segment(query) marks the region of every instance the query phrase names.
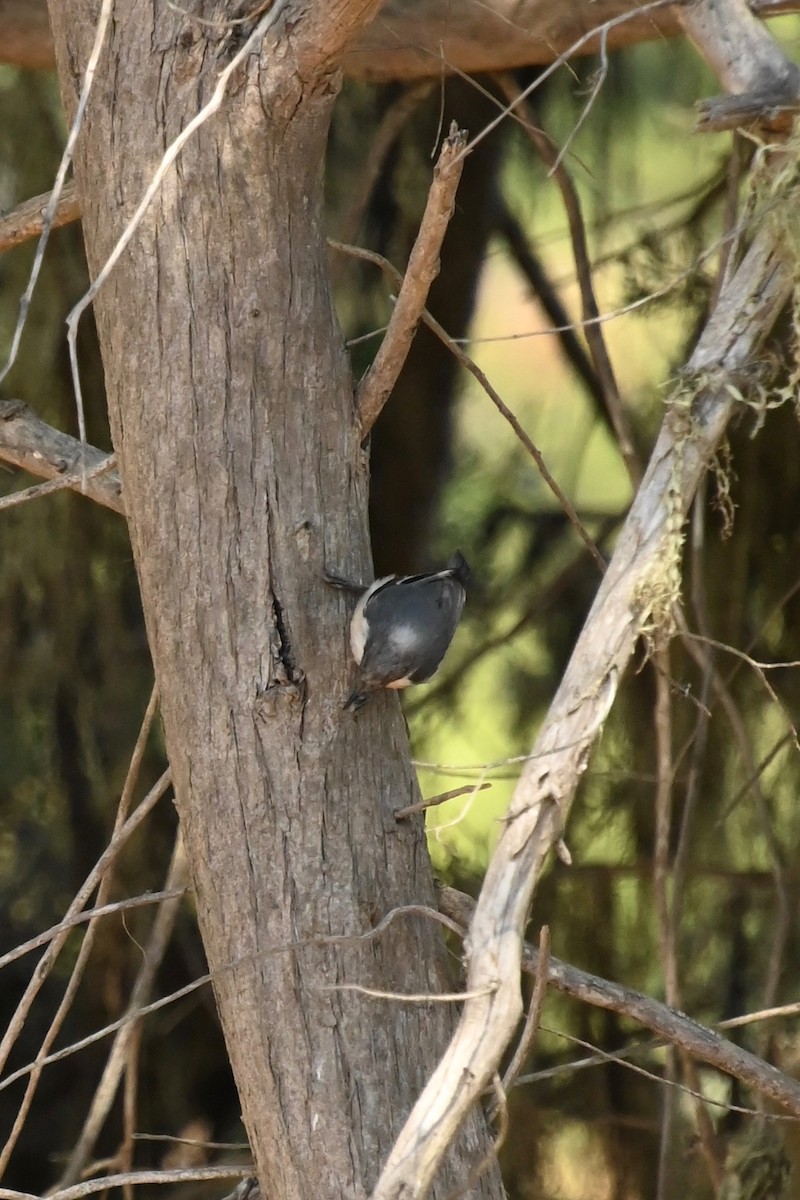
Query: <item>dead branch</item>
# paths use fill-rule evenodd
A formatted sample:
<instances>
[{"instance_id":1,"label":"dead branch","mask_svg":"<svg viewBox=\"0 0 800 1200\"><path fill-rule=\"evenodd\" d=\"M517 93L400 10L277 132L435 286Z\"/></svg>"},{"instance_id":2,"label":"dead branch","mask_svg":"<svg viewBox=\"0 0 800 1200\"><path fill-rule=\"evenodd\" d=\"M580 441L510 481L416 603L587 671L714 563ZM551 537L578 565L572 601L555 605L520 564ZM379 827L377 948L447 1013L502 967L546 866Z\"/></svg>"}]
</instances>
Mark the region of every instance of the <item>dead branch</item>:
<instances>
[{"instance_id":1,"label":"dead branch","mask_svg":"<svg viewBox=\"0 0 800 1200\"><path fill-rule=\"evenodd\" d=\"M90 471L83 470L75 474L49 480L12 493L0 499L0 511L20 506L32 500L64 490L78 490L88 481L102 476L114 468L116 461L116 455L112 453L106 456L104 460Z\"/></svg>"},{"instance_id":2,"label":"dead branch","mask_svg":"<svg viewBox=\"0 0 800 1200\"><path fill-rule=\"evenodd\" d=\"M123 900L88 909L60 922L32 938L18 945L0 957L0 970L6 966L52 940L57 934L66 930L70 930L104 916L114 915L169 900L186 894L187 888L168 891L158 891L148 892Z\"/></svg>"},{"instance_id":3,"label":"dead branch","mask_svg":"<svg viewBox=\"0 0 800 1200\"><path fill-rule=\"evenodd\" d=\"M524 1027L511 1060L503 1076L502 1085L503 1092L507 1093L521 1073L532 1047L540 1023L549 976L550 944L550 929L546 925L541 928L537 956L537 965L533 990Z\"/></svg>"},{"instance_id":4,"label":"dead branch","mask_svg":"<svg viewBox=\"0 0 800 1200\"><path fill-rule=\"evenodd\" d=\"M697 104L696 132L716 132L738 129L758 129L770 133L785 133L789 131L795 118L800 110L800 99L787 100L784 94L772 90L748 95L712 97Z\"/></svg>"},{"instance_id":5,"label":"dead branch","mask_svg":"<svg viewBox=\"0 0 800 1200\"><path fill-rule=\"evenodd\" d=\"M44 224L44 218L51 200L52 193L46 193L30 199L22 203L0 219L0 254L41 234ZM64 187L55 208L50 227L54 229L80 219L80 207L74 183L69 181Z\"/></svg>"},{"instance_id":6,"label":"dead branch","mask_svg":"<svg viewBox=\"0 0 800 1200\"><path fill-rule=\"evenodd\" d=\"M38 418L24 402L17 400L0 400L0 459L13 464L36 476L51 480L71 480L63 485L119 513L124 513L119 473L115 468L94 476L94 471L101 471L108 458L107 454L60 431Z\"/></svg>"},{"instance_id":7,"label":"dead branch","mask_svg":"<svg viewBox=\"0 0 800 1200\"><path fill-rule=\"evenodd\" d=\"M244 1166L232 1164L168 1170L145 1170L100 1177L51 1193L47 1200L74 1200L128 1184L168 1184L239 1177L248 1178L253 1170L252 1164ZM40 1200L39 1196L0 1187L0 1200Z\"/></svg>"},{"instance_id":8,"label":"dead branch","mask_svg":"<svg viewBox=\"0 0 800 1200\"><path fill-rule=\"evenodd\" d=\"M65 991L40 1047L10 1132L0 1155L0 1178L4 1175L34 1099L49 1051L69 1013L81 982L93 948L99 922L96 918L90 921ZM111 841L112 845L123 827L132 802L144 753L158 706L158 693L154 686L139 732L118 806ZM29 1010L25 1003L31 1004L38 990L37 977L43 981L56 957L48 958L54 951L54 942L59 939L63 942L67 935L67 924L62 922L63 927L42 958L12 1021L20 1028ZM97 898L98 907L104 907L111 890L115 862L113 857L108 862L100 880ZM180 880L183 891L188 881ZM174 906L180 902L177 898L170 903Z\"/></svg>"},{"instance_id":9,"label":"dead branch","mask_svg":"<svg viewBox=\"0 0 800 1200\"><path fill-rule=\"evenodd\" d=\"M463 168L463 152L467 135L453 123L441 149L418 232L384 338L372 364L358 390L358 411L363 437L368 434L390 396L405 361L424 309L430 287L439 272L441 247L454 208L456 192Z\"/></svg>"},{"instance_id":10,"label":"dead branch","mask_svg":"<svg viewBox=\"0 0 800 1200\"><path fill-rule=\"evenodd\" d=\"M213 975L206 973L165 996L127 1012L121 1017L48 1055L43 1059L22 1066L0 1080L0 1092L42 1068L71 1056L115 1033L128 1024L140 1022L142 1018L171 1005L211 983ZM425 905L412 904L396 907L389 911L375 927L360 935L333 935L300 939L276 945L258 955L246 955L217 969L214 977L217 981L223 972L232 972L273 955L292 953L308 947L363 944L381 936L398 916L419 915L436 921L459 936L463 931L442 912ZM144 804L154 796L155 788L125 825L120 833L125 833L139 815ZM449 1003L464 998L462 993L437 998ZM390 997L415 1001L420 997L391 995ZM71 919L63 925L70 928L75 923Z\"/></svg>"},{"instance_id":11,"label":"dead branch","mask_svg":"<svg viewBox=\"0 0 800 1200\"><path fill-rule=\"evenodd\" d=\"M796 1115L800 1115L800 1083L763 1060L689 1017L644 994L579 969L550 956L547 965L547 983L555 989L580 1001L633 1019L669 1043L678 1046L694 1057L741 1081ZM440 910L466 929L474 916L476 904L469 896L450 887L439 887ZM540 959L537 951L526 942L523 947L521 966L527 974L536 974Z\"/></svg>"},{"instance_id":12,"label":"dead branch","mask_svg":"<svg viewBox=\"0 0 800 1200\"><path fill-rule=\"evenodd\" d=\"M584 543L601 571L605 571L605 562L581 521L574 507L549 470L541 453L515 416L493 387L484 373L427 310L423 309L421 315L422 321L450 351L458 361L479 383L534 461L544 481L553 493L562 509ZM329 239L328 244L334 249L369 261L380 267L393 281L396 286L402 286L403 275L384 257L372 251L348 245Z\"/></svg>"},{"instance_id":13,"label":"dead branch","mask_svg":"<svg viewBox=\"0 0 800 1200\"><path fill-rule=\"evenodd\" d=\"M439 76L443 71L486 72L552 62L555 55L568 54L573 57L597 52L601 39L603 6L595 0L575 0L557 7L534 0L511 5L494 0L460 0L457 21L453 19L452 0L429 0L412 4L396 0L383 6L380 14L346 55L344 68L349 76L372 79L410 79ZM620 22L607 28L608 50L678 34L680 5L672 4L653 11L647 5L631 4ZM762 17L797 11L797 0L753 0L752 9ZM573 50L583 34L586 38Z\"/></svg>"},{"instance_id":14,"label":"dead branch","mask_svg":"<svg viewBox=\"0 0 800 1200\"><path fill-rule=\"evenodd\" d=\"M149 1003L132 1014L128 1013L78 1040L50 1053L40 1062L28 1063L18 1068L0 1080L0 1091L6 1090L19 1080L31 1075L33 1071L63 1060L101 1041L132 1021L137 1023L142 1018L169 1006L190 995L211 983L213 977L207 973L180 987L167 995ZM235 963L228 969L233 970L242 963Z\"/></svg>"},{"instance_id":15,"label":"dead branch","mask_svg":"<svg viewBox=\"0 0 800 1200\"><path fill-rule=\"evenodd\" d=\"M47 205L41 221L41 230L27 286L20 301L17 320L6 364L0 371L0 384L4 380L16 361L32 298L43 262L57 207L66 183L66 178L91 92L98 63L103 47L113 5L111 0L101 0L91 51L85 68L78 102L61 157L53 188L49 195ZM81 411L79 423L83 440L82 415Z\"/></svg>"},{"instance_id":16,"label":"dead branch","mask_svg":"<svg viewBox=\"0 0 800 1200\"><path fill-rule=\"evenodd\" d=\"M492 784L488 782L470 784L453 789L403 808L396 810L394 814L395 819L399 820L440 805L448 801L469 794L473 794L491 788Z\"/></svg>"},{"instance_id":17,"label":"dead branch","mask_svg":"<svg viewBox=\"0 0 800 1200\"><path fill-rule=\"evenodd\" d=\"M752 93L756 95L772 92L774 103L778 95L788 102L800 96L800 67L788 59L765 25L750 10L745 0L693 0L677 7L676 15L682 29L717 75L726 92L735 94Z\"/></svg>"},{"instance_id":18,"label":"dead branch","mask_svg":"<svg viewBox=\"0 0 800 1200\"><path fill-rule=\"evenodd\" d=\"M467 991L495 985L493 993L466 1002L456 1033L399 1136L373 1195L373 1200L400 1198L411 1179L419 1197L426 1193L443 1154L464 1117L491 1078L521 1015L520 976L522 934L534 889L548 854L562 837L575 789L615 696L619 680L663 582L670 535L682 519L730 417L734 401L724 384L731 371L742 370L752 359L790 294L792 282L773 230L761 229L734 276L727 282L687 367L690 375L714 381L695 391L688 426L678 398L665 420L646 473L622 531L615 552L512 801L502 835L488 869L471 928Z\"/></svg>"},{"instance_id":19,"label":"dead branch","mask_svg":"<svg viewBox=\"0 0 800 1200\"><path fill-rule=\"evenodd\" d=\"M672 823L674 767L672 745L672 706L669 646L665 644L656 651L653 662L656 678L656 696L654 718L657 765L657 776L655 792L655 823L653 880L659 949L668 1006L678 1007L678 966L675 922L669 900L670 835ZM666 1200L672 1183L671 1169L674 1158L673 1140L678 1093L674 1086L663 1089L655 1200ZM667 1051L664 1073L665 1080L674 1084L677 1079L677 1058L674 1047L670 1046Z\"/></svg>"}]
</instances>

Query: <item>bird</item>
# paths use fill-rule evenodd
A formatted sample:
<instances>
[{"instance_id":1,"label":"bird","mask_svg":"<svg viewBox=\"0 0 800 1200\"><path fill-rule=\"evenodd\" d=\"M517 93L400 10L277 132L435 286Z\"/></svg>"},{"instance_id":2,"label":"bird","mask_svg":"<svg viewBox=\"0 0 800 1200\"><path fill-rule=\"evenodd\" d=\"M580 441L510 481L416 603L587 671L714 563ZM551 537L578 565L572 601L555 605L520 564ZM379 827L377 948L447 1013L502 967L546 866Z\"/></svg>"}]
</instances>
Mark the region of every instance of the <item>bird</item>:
<instances>
[{"instance_id":1,"label":"bird","mask_svg":"<svg viewBox=\"0 0 800 1200\"><path fill-rule=\"evenodd\" d=\"M400 689L429 680L439 667L452 640L464 606L470 569L462 554L456 551L444 569L435 572L404 576L390 575L378 579L363 590L350 622L350 648L357 667L357 680L343 707L357 712L373 693L383 688ZM326 572L327 583L349 590L362 591L359 587Z\"/></svg>"}]
</instances>

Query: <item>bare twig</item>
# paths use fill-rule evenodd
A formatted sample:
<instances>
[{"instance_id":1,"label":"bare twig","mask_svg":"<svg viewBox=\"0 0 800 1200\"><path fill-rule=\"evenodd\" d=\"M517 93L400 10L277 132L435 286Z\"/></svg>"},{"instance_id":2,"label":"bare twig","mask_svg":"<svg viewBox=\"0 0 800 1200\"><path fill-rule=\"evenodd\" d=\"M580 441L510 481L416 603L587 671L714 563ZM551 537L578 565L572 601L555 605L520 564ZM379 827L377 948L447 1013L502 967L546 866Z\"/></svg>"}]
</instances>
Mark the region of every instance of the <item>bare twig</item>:
<instances>
[{"instance_id":1,"label":"bare twig","mask_svg":"<svg viewBox=\"0 0 800 1200\"><path fill-rule=\"evenodd\" d=\"M596 374L601 386L604 405L616 434L621 454L633 486L638 485L642 474L642 468L635 450L630 426L624 408L603 332L593 281L585 223L577 189L563 162L563 151L559 152L548 134L537 125L535 115L510 76L503 74L497 77L498 84L509 102L514 106L530 139L543 162L549 169L560 191L568 223L581 300L584 331Z\"/></svg>"},{"instance_id":2,"label":"bare twig","mask_svg":"<svg viewBox=\"0 0 800 1200\"><path fill-rule=\"evenodd\" d=\"M768 803L761 784L761 773L757 768L743 716L728 685L714 665L708 648L718 645L714 640L689 634L685 639L687 651L709 675L711 687L729 722L740 757L750 783L749 790L753 796L760 819L765 843L770 856L776 903L776 910L767 975L762 996L762 1006L768 1007L774 1004L783 967L783 958L791 926L790 894L791 890L780 846L773 828ZM777 699L758 664L742 652L734 652L752 665L771 696L777 703Z\"/></svg>"},{"instance_id":3,"label":"bare twig","mask_svg":"<svg viewBox=\"0 0 800 1200\"><path fill-rule=\"evenodd\" d=\"M492 784L488 782L467 785L453 789L395 811L395 818L399 820L440 805L448 801L462 796L491 788Z\"/></svg>"},{"instance_id":4,"label":"bare twig","mask_svg":"<svg viewBox=\"0 0 800 1200\"><path fill-rule=\"evenodd\" d=\"M773 746L761 760L755 769L728 802L717 823L718 827L724 825L730 815L742 800L750 791L754 784L761 778L778 754L790 744L794 739L791 731L787 731Z\"/></svg>"},{"instance_id":5,"label":"bare twig","mask_svg":"<svg viewBox=\"0 0 800 1200\"><path fill-rule=\"evenodd\" d=\"M90 922L71 973L67 987L38 1052L29 1077L24 1096L17 1110L11 1131L0 1155L0 1178L4 1174L32 1104L50 1049L70 1010L91 954L98 925L96 919ZM157 708L157 692L154 687L143 719L117 810L111 842L119 835L131 804L142 760ZM31 1005L55 957L44 972L42 965L54 950L58 941L63 942L68 935L65 929L51 943L39 964L13 1019L21 1029ZM110 893L114 861L113 857L108 863L100 880L97 905L104 906ZM37 977L41 980L36 987Z\"/></svg>"},{"instance_id":6,"label":"bare twig","mask_svg":"<svg viewBox=\"0 0 800 1200\"><path fill-rule=\"evenodd\" d=\"M673 0L653 0L624 12L582 35L544 69L538 73L536 77L520 94L520 100L524 100L538 88L563 65L580 52L587 43L600 42L604 44L610 32L635 17L654 12L671 4ZM491 121L486 123L481 130L466 146L464 153L469 153L505 119L516 107L516 103L510 103Z\"/></svg>"},{"instance_id":7,"label":"bare twig","mask_svg":"<svg viewBox=\"0 0 800 1200\"><path fill-rule=\"evenodd\" d=\"M116 463L116 454L110 454L89 470L82 468L80 473L52 479L44 483L34 485L0 499L0 511L20 506L24 503L61 490L72 489L79 491L92 480L110 472Z\"/></svg>"},{"instance_id":8,"label":"bare twig","mask_svg":"<svg viewBox=\"0 0 800 1200\"><path fill-rule=\"evenodd\" d=\"M273 946L259 954L245 955L217 969L215 979L223 972L233 972L244 966L263 961L272 955L291 953L310 947L363 944L381 936L399 916L422 916L436 921L458 936L462 934L461 928L444 913L425 905L414 904L396 907L389 911L375 927L359 935L328 935L295 940ZM209 972L163 997L131 1012L84 1037L48 1055L45 1059L21 1066L0 1081L0 1092L36 1070L69 1057L115 1033L125 1026L172 1004L212 982L212 977ZM463 999L465 994L459 993L452 999ZM134 817L140 813L138 808Z\"/></svg>"},{"instance_id":9,"label":"bare twig","mask_svg":"<svg viewBox=\"0 0 800 1200\"><path fill-rule=\"evenodd\" d=\"M20 204L11 211L0 218L0 254L41 234L52 196L50 192L32 198ZM80 219L80 207L74 183L70 182L65 184L52 214L50 228L55 229Z\"/></svg>"},{"instance_id":10,"label":"bare twig","mask_svg":"<svg viewBox=\"0 0 800 1200\"><path fill-rule=\"evenodd\" d=\"M794 1003L762 1009L736 1017L727 1019L719 1023L720 1028L729 1029L740 1028L752 1024L781 1017L794 1017L800 1014L800 1001Z\"/></svg>"},{"instance_id":11,"label":"bare twig","mask_svg":"<svg viewBox=\"0 0 800 1200\"><path fill-rule=\"evenodd\" d=\"M430 287L440 270L440 251L455 203L455 197L463 166L461 152L466 143L466 133L458 129L454 122L443 143L417 236L399 290L385 336L370 368L359 387L357 403L362 435L368 434L390 396L404 363L424 309Z\"/></svg>"},{"instance_id":12,"label":"bare twig","mask_svg":"<svg viewBox=\"0 0 800 1200\"><path fill-rule=\"evenodd\" d=\"M675 997L670 1003L680 1007L681 999L678 986L677 955L695 814L700 792L701 767L706 753L710 723L709 696L711 685L711 670L705 669L702 673L695 729L677 845L672 862L672 891L669 917L676 960L673 973L676 984ZM706 622L706 608L702 554L705 533L704 504L707 480L703 480L693 506L691 541L692 564L691 581L691 599L699 621ZM705 1102L695 1101L694 1111L701 1152L714 1190L719 1191L723 1173L723 1156L720 1152L719 1142ZM680 1051L683 1077L694 1093L700 1091L695 1062L685 1050ZM718 278L718 295L726 274L724 264Z\"/></svg>"},{"instance_id":13,"label":"bare twig","mask_svg":"<svg viewBox=\"0 0 800 1200\"><path fill-rule=\"evenodd\" d=\"M59 922L47 930L20 944L0 957L0 969L52 940L57 934L66 930L70 930L104 916L113 915L186 895L186 888L169 891L161 891L147 892L137 896L85 910Z\"/></svg>"},{"instance_id":14,"label":"bare twig","mask_svg":"<svg viewBox=\"0 0 800 1200\"><path fill-rule=\"evenodd\" d=\"M137 1112L139 1069L139 1058L141 1047L143 1028L141 1020L130 1027L133 1031L128 1043L125 1054L122 1122L123 1126L123 1135L118 1154L119 1169L124 1173L132 1173L135 1150L135 1133L137 1122ZM134 1200L135 1195L132 1182L128 1182L123 1185L124 1200Z\"/></svg>"},{"instance_id":15,"label":"bare twig","mask_svg":"<svg viewBox=\"0 0 800 1200\"><path fill-rule=\"evenodd\" d=\"M454 1004L478 997L478 993L466 992L444 993L402 993L377 989L353 983L320 985L319 990L325 992L351 992L371 998L402 1003L424 1004L437 1003ZM487 994L486 989L481 995Z\"/></svg>"},{"instance_id":16,"label":"bare twig","mask_svg":"<svg viewBox=\"0 0 800 1200\"><path fill-rule=\"evenodd\" d=\"M160 800L170 784L170 774L167 770L132 814L113 834L108 846L99 859L74 898L66 915L66 921L80 912L123 846ZM69 934L69 925L51 941L39 962L0 1043L0 1071L5 1066L10 1052L23 1026L35 998L49 973ZM37 1066L43 1066L53 1058L49 1056ZM38 1065L34 1064L23 1073L28 1074ZM9 1084L7 1078L0 1087Z\"/></svg>"},{"instance_id":17,"label":"bare twig","mask_svg":"<svg viewBox=\"0 0 800 1200\"><path fill-rule=\"evenodd\" d=\"M550 472L541 453L513 413L498 394L482 371L425 308L421 315L424 323L447 347L462 366L477 380L533 459L543 479L555 496L559 504L591 554L601 571L605 571L605 562L582 523L575 509ZM402 280L400 272L384 257L374 252L348 245L329 239L329 244L333 249L362 258L377 265L399 286Z\"/></svg>"},{"instance_id":18,"label":"bare twig","mask_svg":"<svg viewBox=\"0 0 800 1200\"><path fill-rule=\"evenodd\" d=\"M96 26L94 39L88 62L74 119L71 125L56 177L41 224L41 232L28 284L20 302L19 313L6 365L0 372L0 384L4 380L16 361L31 301L42 265L53 222L64 187L67 174L90 95L113 7L113 0L102 0Z\"/></svg>"},{"instance_id":19,"label":"bare twig","mask_svg":"<svg viewBox=\"0 0 800 1200\"><path fill-rule=\"evenodd\" d=\"M495 1162L508 1134L509 1118L506 1092L497 1073L492 1078L491 1085L494 1093L493 1118L497 1123L497 1132L492 1145L484 1155L472 1168L465 1183L447 1196L445 1200L459 1200L471 1191L488 1168Z\"/></svg>"},{"instance_id":20,"label":"bare twig","mask_svg":"<svg viewBox=\"0 0 800 1200\"><path fill-rule=\"evenodd\" d=\"M664 978L667 1004L674 1009L680 1006L678 963L678 924L675 918L675 908L670 896L670 853L673 807L673 784L675 772L672 744L672 682L668 644L656 650L653 663L656 677L655 734L657 761L657 775L655 800L654 893L658 927L658 940ZM675 1087L666 1087L663 1092L656 1200L664 1200L671 1194L674 1153L673 1144L677 1093ZM674 1047L667 1047L664 1080L669 1083L677 1082L677 1056Z\"/></svg>"},{"instance_id":21,"label":"bare twig","mask_svg":"<svg viewBox=\"0 0 800 1200\"><path fill-rule=\"evenodd\" d=\"M48 1194L48 1200L81 1200L82 1197L129 1184L167 1184L239 1177L245 1178L252 1175L253 1166L232 1164L170 1170L143 1170L100 1177ZM41 1200L39 1196L0 1187L0 1200Z\"/></svg>"},{"instance_id":22,"label":"bare twig","mask_svg":"<svg viewBox=\"0 0 800 1200\"><path fill-rule=\"evenodd\" d=\"M165 1143L172 1145L195 1147L201 1148L207 1151L243 1151L249 1149L248 1142L218 1142L205 1139L191 1138L165 1134L149 1134L136 1132L132 1135L134 1141Z\"/></svg>"},{"instance_id":23,"label":"bare twig","mask_svg":"<svg viewBox=\"0 0 800 1200\"><path fill-rule=\"evenodd\" d=\"M64 485L117 512L124 513L119 472L111 467L107 454L56 429L38 418L24 402L14 399L0 401L0 459L13 464L36 476L64 481Z\"/></svg>"},{"instance_id":24,"label":"bare twig","mask_svg":"<svg viewBox=\"0 0 800 1200\"><path fill-rule=\"evenodd\" d=\"M92 1152L114 1100L141 1022L137 1016L147 1002L156 976L170 940L178 914L181 901L178 896L160 906L145 946L142 963L131 993L126 1015L130 1018L118 1031L80 1134L58 1185L59 1189L67 1187L77 1180ZM188 868L180 837L178 833L165 885L165 891L184 890L189 883Z\"/></svg>"},{"instance_id":25,"label":"bare twig","mask_svg":"<svg viewBox=\"0 0 800 1200\"><path fill-rule=\"evenodd\" d=\"M19 1080L28 1076L35 1070L63 1060L103 1040L130 1022L136 1021L171 1005L211 983L212 977L209 972L163 997L146 1005L133 1014L128 1013L85 1036L51 1053L40 1062L28 1063L16 1069L0 1081L0 1091L4 1091ZM225 970L234 970L244 963L252 961L254 956L248 956L240 961L229 965ZM281 951L294 947L280 947Z\"/></svg>"}]
</instances>

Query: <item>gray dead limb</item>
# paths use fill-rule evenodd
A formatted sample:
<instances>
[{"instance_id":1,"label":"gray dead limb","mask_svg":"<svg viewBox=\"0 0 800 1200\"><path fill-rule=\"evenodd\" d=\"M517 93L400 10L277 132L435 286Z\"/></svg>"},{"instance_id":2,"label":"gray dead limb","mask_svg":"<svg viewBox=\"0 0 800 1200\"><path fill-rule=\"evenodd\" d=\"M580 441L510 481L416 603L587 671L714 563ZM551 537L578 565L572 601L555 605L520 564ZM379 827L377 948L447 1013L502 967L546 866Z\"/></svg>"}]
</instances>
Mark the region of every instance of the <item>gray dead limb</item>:
<instances>
[{"instance_id":1,"label":"gray dead limb","mask_svg":"<svg viewBox=\"0 0 800 1200\"><path fill-rule=\"evenodd\" d=\"M107 453L80 441L44 422L22 401L13 399L0 401L0 460L13 464L40 478L64 481L64 485L119 513L124 513L119 473L116 469L102 470L108 459Z\"/></svg>"},{"instance_id":2,"label":"gray dead limb","mask_svg":"<svg viewBox=\"0 0 800 1200\"><path fill-rule=\"evenodd\" d=\"M578 781L617 692L618 683L657 594L677 507L682 518L725 429L735 402L724 383L750 361L789 296L792 281L769 230L762 230L726 287L689 363L688 371L714 377L716 382L699 391L692 405L689 437L675 408L668 412L643 481L622 532L616 550L513 799L498 846L490 864L471 927L467 990L472 993L493 986L493 990L466 1002L456 1034L404 1127L372 1197L376 1200L404 1197L412 1179L415 1196L425 1196L441 1157L470 1107L488 1084L521 1016L520 976L523 932L532 895L548 854L560 840Z\"/></svg>"},{"instance_id":3,"label":"gray dead limb","mask_svg":"<svg viewBox=\"0 0 800 1200\"><path fill-rule=\"evenodd\" d=\"M615 552L512 800L503 832L489 866L470 929L466 990L477 995L465 1003L456 1033L398 1137L373 1194L373 1200L426 1196L441 1159L468 1111L489 1084L520 1020L523 933L532 896L548 855L560 841L579 779L616 695L619 682L639 636L652 614L672 607L683 519L734 410L736 388L730 384L747 369L792 291L791 271L774 221L764 223L737 269L727 276L717 304L688 363L685 382L676 389L643 480L622 531ZM726 0L731 21L738 5Z\"/></svg>"}]
</instances>

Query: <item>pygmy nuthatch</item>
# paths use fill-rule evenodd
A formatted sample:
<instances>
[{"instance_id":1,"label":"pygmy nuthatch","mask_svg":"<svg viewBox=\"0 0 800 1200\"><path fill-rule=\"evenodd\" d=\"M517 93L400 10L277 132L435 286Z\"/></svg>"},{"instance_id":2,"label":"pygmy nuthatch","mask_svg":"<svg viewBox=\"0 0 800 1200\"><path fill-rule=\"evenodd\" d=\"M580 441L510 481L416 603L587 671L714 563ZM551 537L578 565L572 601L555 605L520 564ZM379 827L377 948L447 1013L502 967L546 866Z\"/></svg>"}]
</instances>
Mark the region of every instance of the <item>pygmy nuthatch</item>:
<instances>
[{"instance_id":1,"label":"pygmy nuthatch","mask_svg":"<svg viewBox=\"0 0 800 1200\"><path fill-rule=\"evenodd\" d=\"M400 689L428 680L440 665L454 635L466 598L466 586L470 573L467 561L457 552L445 568L439 572L407 576L392 575L375 580L361 595L352 618L350 628L351 650L358 668L356 685L343 706L347 709L359 709L372 693L382 688ZM328 575L328 581L336 586L349 586L341 580Z\"/></svg>"}]
</instances>

